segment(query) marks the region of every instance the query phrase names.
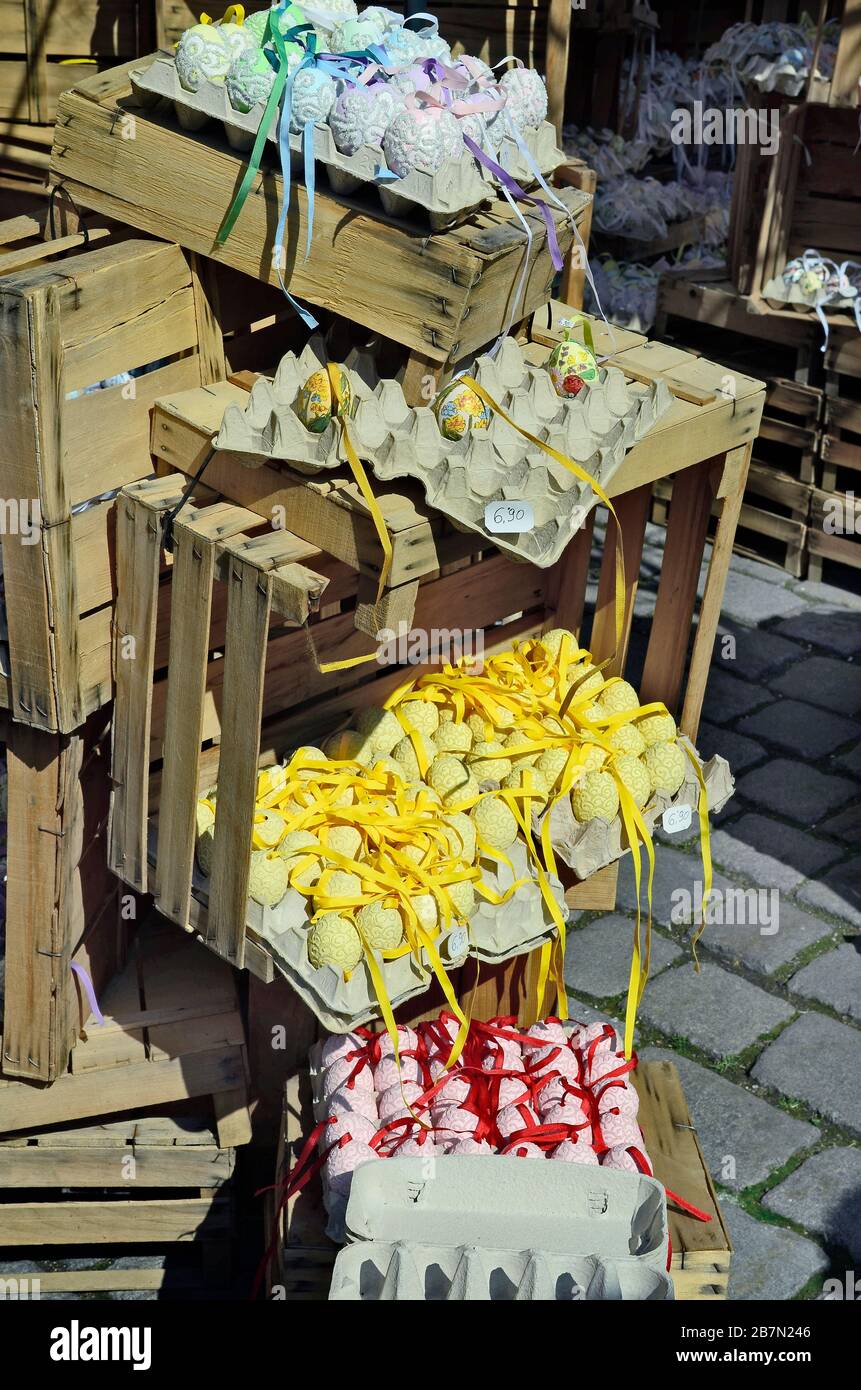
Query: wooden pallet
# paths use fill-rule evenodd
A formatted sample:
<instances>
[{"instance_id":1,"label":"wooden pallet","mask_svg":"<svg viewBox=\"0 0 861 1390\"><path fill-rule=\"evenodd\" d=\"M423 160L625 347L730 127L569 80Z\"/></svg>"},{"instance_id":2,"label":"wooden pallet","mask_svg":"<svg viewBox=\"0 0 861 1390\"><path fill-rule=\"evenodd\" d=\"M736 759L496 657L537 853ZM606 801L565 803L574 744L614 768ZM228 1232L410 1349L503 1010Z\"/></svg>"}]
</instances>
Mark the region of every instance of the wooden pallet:
<instances>
[{"instance_id":1,"label":"wooden pallet","mask_svg":"<svg viewBox=\"0 0 861 1390\"><path fill-rule=\"evenodd\" d=\"M247 912L248 845L257 770L301 742L317 742L354 708L379 703L404 677L403 668L356 667L333 676L320 671L321 661L345 659L375 650L371 635L402 620L423 629L444 627L456 610L460 629L492 629L490 651L558 623L578 630L582 624L592 526L590 521L556 565L544 571L481 548L487 544L472 533L456 532L413 494L382 486L377 494L394 539L391 584L379 606L372 602L382 559L378 540L354 485L333 474L321 482L269 465L251 469L220 452L206 469L206 482L236 505L216 501L178 516L173 572L169 591L158 583L163 561L159 519L182 494L176 476L130 486L123 495L119 516L120 577L117 616L118 705L114 744L110 864L127 883L155 891L160 911L181 925L194 927L223 958L271 979L273 963ZM663 373L681 395L662 424L631 452L610 487L618 502L628 566L627 632L630 625L653 480L679 469L679 507L671 530L641 691L644 699L664 699L695 736L747 460L762 406L761 384L745 378L736 401L723 400L713 389L722 369L674 349L649 344L628 348L614 359L639 381ZM162 402L153 418L154 453L193 477L229 400L243 400L243 387L227 384ZM216 822L215 871L206 896L192 885L196 797L217 781L230 816ZM683 705L681 693L709 508L716 499L722 512ZM613 546L605 552L590 646L599 661L613 655ZM282 505L295 534L251 531ZM170 597L170 649L158 645L158 608ZM161 808L153 876L149 872L155 811ZM531 345L539 361L557 330L551 323L544 342ZM314 619L308 598L322 596L322 612ZM291 632L271 626L276 614L295 626ZM603 884L592 906L607 905ZM355 599L355 607L342 612L333 605ZM624 664L627 636L613 668ZM131 638L135 660L121 656Z\"/></svg>"},{"instance_id":2,"label":"wooden pallet","mask_svg":"<svg viewBox=\"0 0 861 1390\"><path fill-rule=\"evenodd\" d=\"M71 732L111 697L110 630L115 588L113 494L123 484L151 473L148 439L149 410L158 396L221 378L234 368L264 365L273 330L249 331L281 308L282 299L267 288L188 258L178 247L111 232L97 224L45 241L37 240L35 219L19 218L0 224L0 337L4 344L4 371L0 391L0 426L5 444L0 456L0 496L24 501L24 521L35 525L22 536L6 515L2 545L9 636L10 674L0 676L0 700L16 720L50 731ZM127 383L85 393L101 381L146 367L153 368Z\"/></svg>"},{"instance_id":3,"label":"wooden pallet","mask_svg":"<svg viewBox=\"0 0 861 1390\"><path fill-rule=\"evenodd\" d=\"M50 1258L54 1247L61 1246L64 1259L74 1249L76 1269L26 1275L26 1294L31 1298L50 1292L112 1292L174 1286L170 1268L115 1269L80 1269L88 1257L97 1265L111 1246L159 1254L167 1247L192 1243L201 1251L203 1268L198 1283L221 1282L230 1265L233 1225L232 1178L236 1150L221 1144L206 1116L162 1114L57 1129L0 1140L0 1282L18 1277L2 1268L10 1260Z\"/></svg>"},{"instance_id":4,"label":"wooden pallet","mask_svg":"<svg viewBox=\"0 0 861 1390\"><path fill-rule=\"evenodd\" d=\"M672 1250L670 1271L677 1301L726 1299L733 1248L718 1203L717 1194L696 1135L676 1067L670 1062L641 1063L632 1077L640 1097L639 1122L656 1177L664 1186L713 1218L707 1224L687 1215L668 1200L669 1227ZM276 1299L318 1300L327 1298L337 1247L325 1234L325 1219L319 1175L291 1198L277 1217L270 1207L269 1219L276 1237L276 1254L269 1271L269 1295ZM276 1191L281 1189L313 1126L310 1079L305 1069L289 1080L285 1088L282 1123L276 1165Z\"/></svg>"},{"instance_id":5,"label":"wooden pallet","mask_svg":"<svg viewBox=\"0 0 861 1390\"><path fill-rule=\"evenodd\" d=\"M384 216L378 201L334 197L325 187L316 191L313 247L307 261L296 249L305 243L307 193L300 183L291 193L291 235L286 276L294 296L339 314L411 349L410 389L418 400L422 378L473 354L500 333L522 273L526 237L508 204L495 204L460 227L432 235L412 224ZM208 131L183 133L172 116L135 107L125 67L78 84L62 98L51 165L78 204L231 265L249 275L278 284L271 249L282 192L280 175L270 168L258 176L226 245L215 247L215 237L246 162ZM543 219L536 211L526 213L535 229L528 281L516 312L521 318L549 299L554 275ZM568 187L559 195L577 216L589 205L589 195ZM574 237L563 212L552 210L563 255Z\"/></svg>"},{"instance_id":6,"label":"wooden pallet","mask_svg":"<svg viewBox=\"0 0 861 1390\"><path fill-rule=\"evenodd\" d=\"M99 1025L91 1014L64 1073L49 1087L13 1080L0 1081L0 1135L32 1130L97 1116L114 1116L198 1097L212 1096L221 1147L234 1147L248 1141L247 1070L244 1034L233 974L212 956L197 951L192 941L161 922L141 927L125 969L105 990L99 1004L106 1022Z\"/></svg>"},{"instance_id":7,"label":"wooden pallet","mask_svg":"<svg viewBox=\"0 0 861 1390\"><path fill-rule=\"evenodd\" d=\"M66 1069L70 1052L89 1011L71 963L86 968L99 994L124 962L127 939L137 908L135 895L121 888L107 866L107 818L109 803L110 728L107 710L94 715L73 735L47 734L0 717L8 774L5 969L0 1070L5 1075L50 1082Z\"/></svg>"}]
</instances>

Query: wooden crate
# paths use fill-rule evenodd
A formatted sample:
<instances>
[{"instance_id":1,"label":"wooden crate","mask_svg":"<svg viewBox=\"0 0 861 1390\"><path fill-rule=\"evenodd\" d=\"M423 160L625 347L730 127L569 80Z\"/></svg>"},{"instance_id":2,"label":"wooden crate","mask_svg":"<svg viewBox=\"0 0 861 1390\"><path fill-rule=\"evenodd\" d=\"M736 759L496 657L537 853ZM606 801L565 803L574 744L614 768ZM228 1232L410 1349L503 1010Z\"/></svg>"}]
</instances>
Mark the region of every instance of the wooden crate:
<instances>
[{"instance_id":1,"label":"wooden crate","mask_svg":"<svg viewBox=\"0 0 861 1390\"><path fill-rule=\"evenodd\" d=\"M160 911L181 925L193 927L224 958L271 979L273 968L265 943L246 927L248 856L256 772L295 745L318 740L356 707L379 702L406 676L403 668L356 667L334 675L319 671L320 661L342 660L374 650L372 635L400 620L424 629L446 627L455 612L460 629L488 628L489 649L503 649L515 638L558 625L581 629L594 516L554 567L544 570L509 560L472 534L456 531L414 494L389 485L376 490L394 542L392 572L380 606L373 603L383 554L364 503L341 471L315 481L268 463L252 470L227 453L213 455L204 482L234 506L202 497L176 519L173 570L169 589L159 583L163 557L160 518L181 496L181 480L171 476L127 487L119 509L118 696L114 743L110 864L121 878L143 890L154 887ZM630 334L614 361L639 381L663 374L679 397L666 417L629 455L611 484L622 526L628 578L626 636L612 669L623 669L653 481L678 471L678 489L641 689L644 700L662 699L679 714L682 730L695 737L751 446L764 401L760 382L740 377L737 400L724 399L714 389L724 369ZM245 401L245 382L192 391L160 402L153 415L153 453L187 478L196 475L228 401ZM196 797L217 781L230 818L216 821L216 868L206 903L192 884ZM613 654L613 544L606 547L589 647L598 661ZM722 511L689 669L688 647L709 512L715 499ZM556 306L548 329L538 329L529 351L540 361L558 336L562 306ZM292 532L253 529L277 513L288 516ZM159 638L159 612L170 603L169 638ZM149 872L155 811L161 809L152 877ZM135 660L119 656L131 638ZM295 627L275 626L276 615Z\"/></svg>"},{"instance_id":2,"label":"wooden crate","mask_svg":"<svg viewBox=\"0 0 861 1390\"><path fill-rule=\"evenodd\" d=\"M221 1282L229 1270L233 1229L232 1175L235 1167L235 1149L221 1145L207 1116L162 1114L109 1120L102 1124L71 1126L0 1140L0 1281L19 1277L2 1269L7 1261L50 1259L56 1245L65 1260L74 1248L76 1268L26 1275L27 1297L51 1293L99 1293L176 1287L171 1270L173 1247L194 1243L202 1256L202 1271L194 1283ZM167 1254L166 1268L82 1269L87 1260L101 1265L112 1247L122 1247L115 1253Z\"/></svg>"},{"instance_id":3,"label":"wooden crate","mask_svg":"<svg viewBox=\"0 0 861 1390\"><path fill-rule=\"evenodd\" d=\"M4 497L2 551L9 634L10 674L0 676L0 702L20 721L44 730L70 732L112 696L110 624L115 590L113 516L115 490L151 471L147 426L152 402L159 396L221 377L236 366L255 366L254 349L271 341L272 329L250 334L250 326L281 309L281 300L265 287L199 264L173 245L113 233L99 226L38 242L35 219L20 218L0 225L0 340L3 344L0 421L5 446L0 456L0 495ZM149 368L129 382L87 392L101 381Z\"/></svg>"},{"instance_id":4,"label":"wooden crate","mask_svg":"<svg viewBox=\"0 0 861 1390\"><path fill-rule=\"evenodd\" d=\"M670 1272L677 1301L726 1299L732 1248L714 1188L688 1109L677 1069L671 1062L640 1063L632 1078L640 1097L639 1122L656 1177L667 1188L712 1218L707 1224L688 1215L668 1200L671 1258ZM282 1122L276 1164L276 1200L270 1207L268 1220L274 1235L274 1255L268 1274L269 1295L274 1299L327 1299L337 1247L325 1234L325 1219L319 1175L295 1194L277 1211L277 1199L313 1125L310 1079L305 1069L290 1079L285 1087Z\"/></svg>"},{"instance_id":5,"label":"wooden crate","mask_svg":"<svg viewBox=\"0 0 861 1390\"><path fill-rule=\"evenodd\" d=\"M89 1010L72 963L88 971L98 995L124 961L127 937L136 912L136 896L121 888L107 866L110 742L109 711L100 711L73 735L46 734L2 717L0 729L8 771L7 854L5 964L0 1070L4 1075L51 1081L66 1069L69 1055Z\"/></svg>"},{"instance_id":6,"label":"wooden crate","mask_svg":"<svg viewBox=\"0 0 861 1390\"><path fill-rule=\"evenodd\" d=\"M24 182L35 188L47 172L59 95L68 87L103 68L113 66L152 48L154 27L151 0L61 0L2 0L0 7L0 192L11 193Z\"/></svg>"},{"instance_id":7,"label":"wooden crate","mask_svg":"<svg viewBox=\"0 0 861 1390\"><path fill-rule=\"evenodd\" d=\"M808 572L810 579L822 580L824 563L829 562L826 578L840 582L844 577L853 589L857 589L857 577L846 573L861 567L861 396L861 339L852 331L832 334L825 359L825 390L824 419L816 465L816 488L813 494L809 540L810 558ZM841 510L841 531L834 530L835 507Z\"/></svg>"},{"instance_id":8,"label":"wooden crate","mask_svg":"<svg viewBox=\"0 0 861 1390\"><path fill-rule=\"evenodd\" d=\"M424 378L472 354L497 336L513 302L523 266L526 237L508 204L498 202L459 227L432 235L417 225L385 216L378 201L334 197L324 186L316 191L313 246L307 260L297 248L304 245L308 198L303 184L291 191L291 228L285 277L297 298L341 315L409 348L413 360L406 387L417 401ZM135 107L126 70L119 68L79 84L62 99L52 159L53 171L80 205L174 242L275 284L278 276L271 252L282 192L280 174L270 167L258 175L233 231L224 246L215 247L216 235L246 162L209 131L182 132L172 115ZM517 311L519 319L549 299L554 276L543 218L526 210L535 231L526 286ZM589 204L589 194L565 187L559 195L578 217ZM552 210L563 255L571 245L574 235L562 210Z\"/></svg>"},{"instance_id":9,"label":"wooden crate","mask_svg":"<svg viewBox=\"0 0 861 1390\"><path fill-rule=\"evenodd\" d=\"M232 972L213 957L197 950L191 940L163 923L152 922L140 929L124 971L106 988L100 1001L103 1025L90 1014L64 1073L49 1087L18 1080L0 1080L0 1134L26 1132L98 1116L115 1116L199 1097L212 1097L220 1147L234 1147L249 1141L245 1036Z\"/></svg>"}]
</instances>

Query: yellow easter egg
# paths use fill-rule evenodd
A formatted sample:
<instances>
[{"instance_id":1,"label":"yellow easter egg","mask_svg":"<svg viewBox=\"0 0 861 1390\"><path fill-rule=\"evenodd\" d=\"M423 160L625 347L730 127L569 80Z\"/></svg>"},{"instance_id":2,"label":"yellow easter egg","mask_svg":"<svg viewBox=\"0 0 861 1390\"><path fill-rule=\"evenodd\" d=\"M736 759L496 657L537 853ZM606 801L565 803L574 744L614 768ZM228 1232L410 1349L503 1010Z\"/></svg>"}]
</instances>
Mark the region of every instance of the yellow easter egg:
<instances>
[{"instance_id":1,"label":"yellow easter egg","mask_svg":"<svg viewBox=\"0 0 861 1390\"><path fill-rule=\"evenodd\" d=\"M442 435L448 440L456 442L472 431L485 431L489 427L491 415L490 411L473 389L461 381L454 381L436 396L431 407L435 415Z\"/></svg>"},{"instance_id":2,"label":"yellow easter egg","mask_svg":"<svg viewBox=\"0 0 861 1390\"><path fill-rule=\"evenodd\" d=\"M334 416L339 414L348 418L352 412L352 393L349 380L340 365L337 369L341 399L340 408L334 394L329 372L322 368L311 374L299 392L296 404L296 411L301 421L310 432L320 433L325 431Z\"/></svg>"}]
</instances>

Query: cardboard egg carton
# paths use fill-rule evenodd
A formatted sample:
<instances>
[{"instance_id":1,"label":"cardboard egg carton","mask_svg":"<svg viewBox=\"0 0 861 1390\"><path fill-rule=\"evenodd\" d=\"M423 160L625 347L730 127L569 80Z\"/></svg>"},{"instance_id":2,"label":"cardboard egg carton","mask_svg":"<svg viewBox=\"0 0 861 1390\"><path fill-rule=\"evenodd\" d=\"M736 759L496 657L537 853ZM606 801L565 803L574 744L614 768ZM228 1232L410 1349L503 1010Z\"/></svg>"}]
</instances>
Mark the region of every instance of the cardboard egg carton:
<instances>
[{"instance_id":1,"label":"cardboard egg carton","mask_svg":"<svg viewBox=\"0 0 861 1390\"><path fill-rule=\"evenodd\" d=\"M331 966L315 969L308 960L309 899L290 888L276 907L265 907L249 898L245 922L265 944L282 974L330 1032L346 1032L380 1017L380 1010L370 972L364 959L346 980L343 971ZM483 879L494 894L503 895L517 876L529 879L503 904L493 905L480 898L467 931L458 925L440 935L434 943L446 970L458 968L470 954L494 964L528 952L556 933L554 921L530 870L526 846L519 840L507 853L513 867L482 860ZM435 977L424 950L420 961L411 953L380 963L391 1006L395 1007L428 990ZM193 884L196 896L206 901L209 882L195 861ZM548 879L561 912L565 912L564 895L558 879Z\"/></svg>"},{"instance_id":2,"label":"cardboard egg carton","mask_svg":"<svg viewBox=\"0 0 861 1390\"><path fill-rule=\"evenodd\" d=\"M578 822L573 813L569 796L565 796L555 803L549 812L533 815L533 829L539 835L545 815L550 815L551 841L555 854L572 869L579 879L584 879L630 852L620 814L611 823L599 818L585 823ZM672 797L658 792L641 815L651 834L668 808L689 806L692 810L690 835L696 835L699 829L698 808L700 786L690 766L680 790ZM703 764L689 740L681 736L677 741L693 753L702 772L705 783L710 815L721 810L733 794L735 785L728 763L718 754ZM645 853L641 848L641 855L645 869Z\"/></svg>"},{"instance_id":3,"label":"cardboard egg carton","mask_svg":"<svg viewBox=\"0 0 861 1390\"><path fill-rule=\"evenodd\" d=\"M376 188L385 212L398 216L418 208L425 212L434 231L468 216L492 197L492 175L466 151L432 175L416 170L398 179L387 169L382 149L368 144L349 156L338 151L330 127L323 123L314 126L314 155L325 167L334 193L348 195L365 186ZM181 87L173 56L160 52L149 66L130 72L131 87L142 105L152 107L165 99L172 104L180 126L194 132L214 121L222 125L230 146L244 153L252 149L266 105L258 101L247 113L238 112L230 103L224 83L205 80L195 93ZM557 149L554 127L545 121L536 131L527 132L523 139L542 174L550 174L566 157ZM520 182L534 182L534 173L513 138L504 138L498 162ZM304 165L303 136L290 134L289 140L293 173L301 178ZM266 142L277 149L277 124L274 120Z\"/></svg>"},{"instance_id":4,"label":"cardboard egg carton","mask_svg":"<svg viewBox=\"0 0 861 1390\"><path fill-rule=\"evenodd\" d=\"M800 312L807 311L814 312L818 301L823 311L835 311L852 308L857 301L858 296L834 295L827 296L825 291L821 290L816 294L805 294L796 283L787 284L781 274L768 281L762 291L763 298L768 302L778 306L788 305Z\"/></svg>"},{"instance_id":5,"label":"cardboard egg carton","mask_svg":"<svg viewBox=\"0 0 861 1390\"><path fill-rule=\"evenodd\" d=\"M453 442L443 437L431 406L408 407L399 382L378 377L368 353L354 353L343 363L353 395L354 411L348 426L352 446L382 482L408 477L421 483L428 502L461 529L472 530L510 554L545 568L556 561L597 501L594 489L535 446L494 411L488 428ZM516 339L504 337L495 356L486 353L476 360L473 377L518 425L582 466L604 489L632 447L652 428L674 401L663 379L648 385L628 381L618 368L600 368L598 383L585 387L575 399L560 399L545 369L528 364ZM301 472L313 473L341 466L345 460L340 426L332 421L320 434L309 431L297 415L298 396L309 376L326 367L328 356L324 340L315 334L298 357L290 352L283 358L272 381L259 377L244 409L232 404L225 412L214 446L248 456L249 466L259 466L265 458L280 459ZM484 526L487 503L525 499L533 508L534 526L527 532L499 534Z\"/></svg>"},{"instance_id":6,"label":"cardboard egg carton","mask_svg":"<svg viewBox=\"0 0 861 1390\"><path fill-rule=\"evenodd\" d=\"M666 1272L668 1241L666 1198L660 1182L641 1175L565 1163L487 1155L480 1157L435 1156L431 1169L422 1157L393 1158L362 1165L354 1173L343 1226L348 1244L335 1260L330 1299L338 1301L455 1301L672 1300L674 1288Z\"/></svg>"}]
</instances>

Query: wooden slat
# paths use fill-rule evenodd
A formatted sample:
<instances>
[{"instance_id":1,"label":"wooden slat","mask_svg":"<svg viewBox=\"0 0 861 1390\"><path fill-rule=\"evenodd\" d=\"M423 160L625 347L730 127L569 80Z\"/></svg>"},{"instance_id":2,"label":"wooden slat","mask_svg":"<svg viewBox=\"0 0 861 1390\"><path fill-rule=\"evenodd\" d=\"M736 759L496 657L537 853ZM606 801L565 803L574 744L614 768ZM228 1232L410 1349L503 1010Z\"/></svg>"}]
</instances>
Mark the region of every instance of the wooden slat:
<instances>
[{"instance_id":1,"label":"wooden slat","mask_svg":"<svg viewBox=\"0 0 861 1390\"><path fill-rule=\"evenodd\" d=\"M612 515L608 518L590 646L595 663L612 658L604 676L620 675L624 672L633 616L633 611L639 579L646 524L649 518L652 490L651 483L619 496L615 506L621 532L625 575L625 601L621 640L617 647L615 612L617 525Z\"/></svg>"},{"instance_id":2,"label":"wooden slat","mask_svg":"<svg viewBox=\"0 0 861 1390\"><path fill-rule=\"evenodd\" d=\"M214 1196L196 1198L154 1199L147 1201L109 1201L41 1203L3 1203L3 1243L10 1248L37 1245L50 1246L72 1244L80 1241L82 1232L86 1232L87 1244L145 1244L199 1240L229 1230L230 1209Z\"/></svg>"},{"instance_id":3,"label":"wooden slat","mask_svg":"<svg viewBox=\"0 0 861 1390\"><path fill-rule=\"evenodd\" d=\"M87 1188L130 1187L149 1188L218 1187L230 1177L233 1166L231 1150L208 1146L188 1147L149 1147L130 1142L116 1147L101 1146L0 1147L0 1186L4 1188Z\"/></svg>"}]
</instances>

